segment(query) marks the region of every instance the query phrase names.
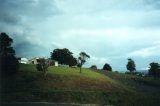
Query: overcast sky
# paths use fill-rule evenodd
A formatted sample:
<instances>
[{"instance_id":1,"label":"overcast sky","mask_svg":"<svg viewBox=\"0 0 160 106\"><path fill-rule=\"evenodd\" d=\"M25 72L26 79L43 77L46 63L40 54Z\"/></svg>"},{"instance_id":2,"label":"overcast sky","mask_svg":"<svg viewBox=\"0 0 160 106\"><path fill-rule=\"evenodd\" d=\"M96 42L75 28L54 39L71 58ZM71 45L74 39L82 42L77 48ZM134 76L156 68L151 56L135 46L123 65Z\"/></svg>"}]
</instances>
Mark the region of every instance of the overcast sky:
<instances>
[{"instance_id":1,"label":"overcast sky","mask_svg":"<svg viewBox=\"0 0 160 106\"><path fill-rule=\"evenodd\" d=\"M149 63L154 62L160 62L160 0L0 0L0 32L5 32L15 40L13 45L16 51L17 57L27 57L27 58L43 56L44 57L50 57L50 52L57 48L68 48L77 58L79 52L83 51L90 55L91 57L87 62L85 66L88 67L95 64L98 68L102 68L105 63L110 63L114 70L118 70L122 71L126 70L127 58L129 57L136 61L137 70L142 70L147 68Z\"/></svg>"}]
</instances>

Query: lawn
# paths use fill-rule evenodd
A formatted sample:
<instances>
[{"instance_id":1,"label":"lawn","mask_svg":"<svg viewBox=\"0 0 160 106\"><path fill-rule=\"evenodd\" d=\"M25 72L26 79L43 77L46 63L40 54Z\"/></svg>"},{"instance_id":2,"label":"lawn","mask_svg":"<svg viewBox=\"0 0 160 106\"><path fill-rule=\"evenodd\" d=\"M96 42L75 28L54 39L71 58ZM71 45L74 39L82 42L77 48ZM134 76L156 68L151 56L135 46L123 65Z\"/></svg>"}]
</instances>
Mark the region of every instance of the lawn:
<instances>
[{"instance_id":1,"label":"lawn","mask_svg":"<svg viewBox=\"0 0 160 106\"><path fill-rule=\"evenodd\" d=\"M122 105L160 105L159 100L160 102L160 98L159 91L149 94L142 92L138 89L137 89L138 85L136 85L137 87L131 87L135 85L135 84L136 83L126 84L130 82L129 78L131 78L131 76L126 76L119 74L114 73L96 72L89 69L82 69L82 73L79 73L79 68L60 67L56 67L52 66L48 68L47 79L44 79L42 73L36 70L36 69L35 65L25 65L21 64L20 67L20 71L15 76L11 77L7 77L3 78L2 83L2 90L1 95L3 103L4 102L43 102L66 103L90 103L99 104Z\"/></svg>"}]
</instances>

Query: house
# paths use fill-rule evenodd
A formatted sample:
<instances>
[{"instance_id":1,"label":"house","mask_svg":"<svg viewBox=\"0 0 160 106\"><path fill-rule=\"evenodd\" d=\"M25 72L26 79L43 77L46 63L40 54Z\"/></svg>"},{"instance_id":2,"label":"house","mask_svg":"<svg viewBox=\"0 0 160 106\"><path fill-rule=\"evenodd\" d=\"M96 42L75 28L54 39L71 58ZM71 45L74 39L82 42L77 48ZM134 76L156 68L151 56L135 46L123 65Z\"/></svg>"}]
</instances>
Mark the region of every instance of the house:
<instances>
[{"instance_id":1,"label":"house","mask_svg":"<svg viewBox=\"0 0 160 106\"><path fill-rule=\"evenodd\" d=\"M35 57L29 60L29 64L38 64L38 59L41 59L37 57Z\"/></svg>"},{"instance_id":2,"label":"house","mask_svg":"<svg viewBox=\"0 0 160 106\"><path fill-rule=\"evenodd\" d=\"M58 62L59 61L53 60L49 58L50 59L45 59L48 65L51 66L58 66L59 65ZM29 60L29 64L38 64L38 60L42 58L36 57L34 58L33 58Z\"/></svg>"},{"instance_id":3,"label":"house","mask_svg":"<svg viewBox=\"0 0 160 106\"><path fill-rule=\"evenodd\" d=\"M58 61L50 59L49 57L47 60L46 58L46 60L50 67L51 66L59 66Z\"/></svg>"},{"instance_id":4,"label":"house","mask_svg":"<svg viewBox=\"0 0 160 106\"><path fill-rule=\"evenodd\" d=\"M19 57L18 62L24 64L28 64L28 59L26 58L20 58Z\"/></svg>"}]
</instances>

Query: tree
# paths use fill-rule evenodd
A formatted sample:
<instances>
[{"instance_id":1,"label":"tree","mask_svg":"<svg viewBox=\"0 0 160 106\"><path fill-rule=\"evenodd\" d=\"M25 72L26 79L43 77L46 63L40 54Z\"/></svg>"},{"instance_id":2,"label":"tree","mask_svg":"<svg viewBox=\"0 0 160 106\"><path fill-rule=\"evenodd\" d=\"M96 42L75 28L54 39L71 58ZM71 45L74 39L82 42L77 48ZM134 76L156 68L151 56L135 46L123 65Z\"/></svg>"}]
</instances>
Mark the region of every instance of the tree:
<instances>
[{"instance_id":1,"label":"tree","mask_svg":"<svg viewBox=\"0 0 160 106\"><path fill-rule=\"evenodd\" d=\"M90 56L84 52L81 52L79 55L79 59L78 57L79 63L78 64L80 68L80 72L81 74L81 69L83 65L86 61L89 57L90 59Z\"/></svg>"},{"instance_id":2,"label":"tree","mask_svg":"<svg viewBox=\"0 0 160 106\"><path fill-rule=\"evenodd\" d=\"M42 71L43 72L43 76L45 80L46 78L46 77L49 65L45 59L44 58L40 58L37 60L38 64L37 63L36 67L38 71Z\"/></svg>"},{"instance_id":3,"label":"tree","mask_svg":"<svg viewBox=\"0 0 160 106\"><path fill-rule=\"evenodd\" d=\"M73 66L77 65L77 61L76 58L74 58L72 54L74 53L71 52L66 48L62 49L56 49L52 51L54 52L51 52L51 59L58 61L60 64L65 64L66 65Z\"/></svg>"},{"instance_id":4,"label":"tree","mask_svg":"<svg viewBox=\"0 0 160 106\"><path fill-rule=\"evenodd\" d=\"M112 66L111 68L110 64L106 63L103 67L103 70L112 71Z\"/></svg>"},{"instance_id":5,"label":"tree","mask_svg":"<svg viewBox=\"0 0 160 106\"><path fill-rule=\"evenodd\" d=\"M160 77L160 64L153 62L151 63L150 64L149 75L150 75L156 78Z\"/></svg>"},{"instance_id":6,"label":"tree","mask_svg":"<svg viewBox=\"0 0 160 106\"><path fill-rule=\"evenodd\" d=\"M127 70L130 70L128 71L132 72L136 71L136 66L134 60L133 60L130 58L128 58L128 62L126 66Z\"/></svg>"},{"instance_id":7,"label":"tree","mask_svg":"<svg viewBox=\"0 0 160 106\"><path fill-rule=\"evenodd\" d=\"M90 69L95 70L97 70L97 66L96 65L92 65L90 68Z\"/></svg>"},{"instance_id":8,"label":"tree","mask_svg":"<svg viewBox=\"0 0 160 106\"><path fill-rule=\"evenodd\" d=\"M15 56L15 51L11 45L13 43L13 39L9 37L6 33L2 32L0 35L0 68L1 68L0 70L2 75L12 75L14 74L18 71L18 67L19 63L18 65L18 60Z\"/></svg>"},{"instance_id":9,"label":"tree","mask_svg":"<svg viewBox=\"0 0 160 106\"><path fill-rule=\"evenodd\" d=\"M77 64L77 59L72 56L71 55L69 61L68 59L69 63L70 68L72 66L76 66Z\"/></svg>"}]
</instances>

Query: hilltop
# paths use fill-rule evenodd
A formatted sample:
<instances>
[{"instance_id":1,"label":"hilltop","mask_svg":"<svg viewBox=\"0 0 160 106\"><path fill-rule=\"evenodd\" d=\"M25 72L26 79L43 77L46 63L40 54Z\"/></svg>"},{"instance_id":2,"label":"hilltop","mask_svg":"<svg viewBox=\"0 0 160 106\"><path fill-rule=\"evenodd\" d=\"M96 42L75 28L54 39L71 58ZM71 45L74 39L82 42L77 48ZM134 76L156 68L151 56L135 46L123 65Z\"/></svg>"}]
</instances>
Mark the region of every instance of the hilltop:
<instances>
[{"instance_id":1,"label":"hilltop","mask_svg":"<svg viewBox=\"0 0 160 106\"><path fill-rule=\"evenodd\" d=\"M43 102L66 103L90 103L99 104L122 105L129 105L133 104L138 105L139 103L142 104L152 104L159 105L160 95L156 92L160 92L158 91L157 91L147 94L141 90L138 89L139 86L134 82L129 79L133 76L128 75L124 77L124 74L120 74L112 72L107 73L105 72L99 72L93 71L89 69L83 69L82 73L79 73L79 68L60 67L56 67L52 66L48 68L47 78L46 81L43 77L41 72L37 71L35 65L27 65L21 64L20 66L20 70L17 75L16 75L12 77L6 77L2 82L2 101L7 102ZM159 86L156 82L157 86L155 87L159 87ZM131 84L126 84L129 83ZM144 83L147 84L149 83ZM153 87L154 89L154 84Z\"/></svg>"}]
</instances>

